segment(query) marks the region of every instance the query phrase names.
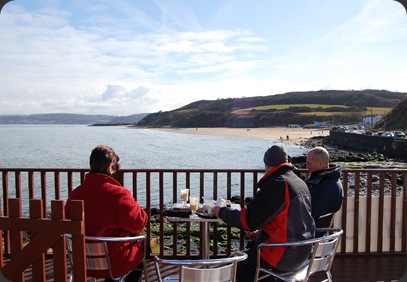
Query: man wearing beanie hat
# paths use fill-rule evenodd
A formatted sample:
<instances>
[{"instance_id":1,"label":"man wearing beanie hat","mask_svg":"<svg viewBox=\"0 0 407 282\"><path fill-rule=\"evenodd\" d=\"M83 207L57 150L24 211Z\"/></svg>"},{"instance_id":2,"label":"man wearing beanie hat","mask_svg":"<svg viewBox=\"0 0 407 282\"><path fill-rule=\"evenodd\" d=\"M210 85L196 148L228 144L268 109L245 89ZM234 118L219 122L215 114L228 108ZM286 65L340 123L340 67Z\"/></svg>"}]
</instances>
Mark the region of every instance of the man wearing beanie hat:
<instances>
[{"instance_id":1,"label":"man wearing beanie hat","mask_svg":"<svg viewBox=\"0 0 407 282\"><path fill-rule=\"evenodd\" d=\"M266 165L270 167L274 167L279 165L283 163L287 163L288 161L288 154L284 146L282 145L274 145L271 147L265 152L263 160L265 164Z\"/></svg>"},{"instance_id":2,"label":"man wearing beanie hat","mask_svg":"<svg viewBox=\"0 0 407 282\"><path fill-rule=\"evenodd\" d=\"M213 213L229 225L248 231L254 231L256 235L254 246L247 250L248 258L238 263L237 274L237 281L254 281L257 251L257 246L261 243L269 243L299 241L314 238L315 234L315 224L311 214L311 198L309 190L305 182L294 173L292 164L288 162L288 152L282 144L277 144L269 148L265 153L263 159L265 166L265 174L257 184L258 190L253 200L244 208L237 210L217 206L212 209ZM266 249L262 251L261 264L267 268L272 268L282 271L294 271L302 267L308 259L311 250L309 246L292 249Z\"/></svg>"}]
</instances>

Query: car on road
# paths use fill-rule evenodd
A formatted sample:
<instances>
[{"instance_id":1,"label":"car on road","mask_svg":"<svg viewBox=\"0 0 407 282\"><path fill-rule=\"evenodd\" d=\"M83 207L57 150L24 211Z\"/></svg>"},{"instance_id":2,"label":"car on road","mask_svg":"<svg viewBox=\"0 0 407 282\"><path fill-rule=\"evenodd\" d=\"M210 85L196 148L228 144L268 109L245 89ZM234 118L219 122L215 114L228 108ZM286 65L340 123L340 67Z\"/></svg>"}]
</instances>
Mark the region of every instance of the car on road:
<instances>
[{"instance_id":1,"label":"car on road","mask_svg":"<svg viewBox=\"0 0 407 282\"><path fill-rule=\"evenodd\" d=\"M405 138L406 136L406 134L404 132L400 131L395 131L394 133L394 137L399 138Z\"/></svg>"},{"instance_id":2,"label":"car on road","mask_svg":"<svg viewBox=\"0 0 407 282\"><path fill-rule=\"evenodd\" d=\"M385 137L394 137L394 134L391 132L382 132L384 133L380 136Z\"/></svg>"},{"instance_id":3,"label":"car on road","mask_svg":"<svg viewBox=\"0 0 407 282\"><path fill-rule=\"evenodd\" d=\"M383 131L379 131L377 132L376 132L372 135L377 136L382 136L384 132Z\"/></svg>"}]
</instances>

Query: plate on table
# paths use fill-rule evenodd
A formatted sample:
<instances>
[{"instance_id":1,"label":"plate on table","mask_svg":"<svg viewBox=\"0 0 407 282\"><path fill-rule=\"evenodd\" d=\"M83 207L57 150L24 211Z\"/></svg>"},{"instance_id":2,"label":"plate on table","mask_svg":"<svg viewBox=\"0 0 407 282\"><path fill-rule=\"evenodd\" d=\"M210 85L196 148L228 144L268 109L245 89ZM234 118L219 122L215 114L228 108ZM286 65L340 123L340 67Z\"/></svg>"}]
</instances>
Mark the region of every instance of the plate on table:
<instances>
[{"instance_id":1,"label":"plate on table","mask_svg":"<svg viewBox=\"0 0 407 282\"><path fill-rule=\"evenodd\" d=\"M211 219L217 218L215 215L201 212L197 211L196 210L196 215L200 216L199 217Z\"/></svg>"},{"instance_id":2,"label":"plate on table","mask_svg":"<svg viewBox=\"0 0 407 282\"><path fill-rule=\"evenodd\" d=\"M172 207L173 208L181 208L179 209L188 208L189 210L190 206L189 204L184 205L183 203L174 203Z\"/></svg>"}]
</instances>

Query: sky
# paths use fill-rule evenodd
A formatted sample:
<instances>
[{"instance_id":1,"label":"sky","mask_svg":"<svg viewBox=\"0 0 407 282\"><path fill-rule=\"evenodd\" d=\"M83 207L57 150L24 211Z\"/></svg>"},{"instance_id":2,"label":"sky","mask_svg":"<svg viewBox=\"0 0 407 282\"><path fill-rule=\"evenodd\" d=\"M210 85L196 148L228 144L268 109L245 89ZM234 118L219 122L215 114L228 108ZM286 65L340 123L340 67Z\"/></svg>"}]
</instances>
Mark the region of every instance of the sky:
<instances>
[{"instance_id":1,"label":"sky","mask_svg":"<svg viewBox=\"0 0 407 282\"><path fill-rule=\"evenodd\" d=\"M399 2L392 0L139 0L14 0L4 6L0 14L0 115L19 115L54 113L93 114L123 116L134 114L173 110L195 101L273 95L292 91L381 89L407 93L407 12Z\"/></svg>"}]
</instances>

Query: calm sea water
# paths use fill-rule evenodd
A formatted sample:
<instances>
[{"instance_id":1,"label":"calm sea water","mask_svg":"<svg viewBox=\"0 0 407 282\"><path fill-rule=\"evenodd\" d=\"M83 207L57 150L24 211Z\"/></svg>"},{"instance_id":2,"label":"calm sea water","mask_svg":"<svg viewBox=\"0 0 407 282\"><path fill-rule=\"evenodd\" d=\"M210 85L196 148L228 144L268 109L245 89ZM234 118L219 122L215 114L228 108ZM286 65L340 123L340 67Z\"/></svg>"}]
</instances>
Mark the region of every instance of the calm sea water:
<instances>
[{"instance_id":1,"label":"calm sea water","mask_svg":"<svg viewBox=\"0 0 407 282\"><path fill-rule=\"evenodd\" d=\"M0 167L12 168L89 168L89 156L92 149L99 144L106 144L113 148L120 157L122 168L168 168L172 169L185 168L224 168L228 169L263 168L263 155L267 148L280 141L271 139L246 138L239 137L186 134L164 131L118 127L92 127L84 125L0 125ZM307 150L302 147L287 145L288 152L293 156L303 155Z\"/></svg>"},{"instance_id":2,"label":"calm sea water","mask_svg":"<svg viewBox=\"0 0 407 282\"><path fill-rule=\"evenodd\" d=\"M267 148L280 141L277 140L239 137L186 134L164 131L118 127L93 127L82 125L0 125L0 168L89 168L89 156L92 149L99 144L105 144L111 146L121 158L120 162L122 168L131 169L244 169L264 169L263 155ZM303 155L307 149L296 146L286 146L292 156ZM23 214L27 215L28 207L28 192L23 188L22 195ZM36 179L34 194L35 198L41 198L40 180ZM152 191L151 198L153 207L159 203L158 193ZM67 185L62 185L60 189L62 198L67 196ZM142 205L145 200L145 191L141 190L138 199ZM22 179L22 187L28 187L26 174ZM48 187L53 187L53 179L51 175L47 181ZM48 200L53 199L53 189L48 189ZM144 181L139 179L138 187L145 187ZM10 186L14 184L13 175L9 175ZM61 182L66 184L66 175L61 175ZM15 190L11 189L9 197L15 197ZM166 191L166 198L171 199L171 191ZM74 187L80 184L77 177L74 181ZM232 186L238 195L239 187ZM191 183L191 187L198 187L197 183ZM207 186L205 190L211 191L212 187ZM186 179L179 179L180 184ZM153 182L152 186L159 185Z\"/></svg>"}]
</instances>

